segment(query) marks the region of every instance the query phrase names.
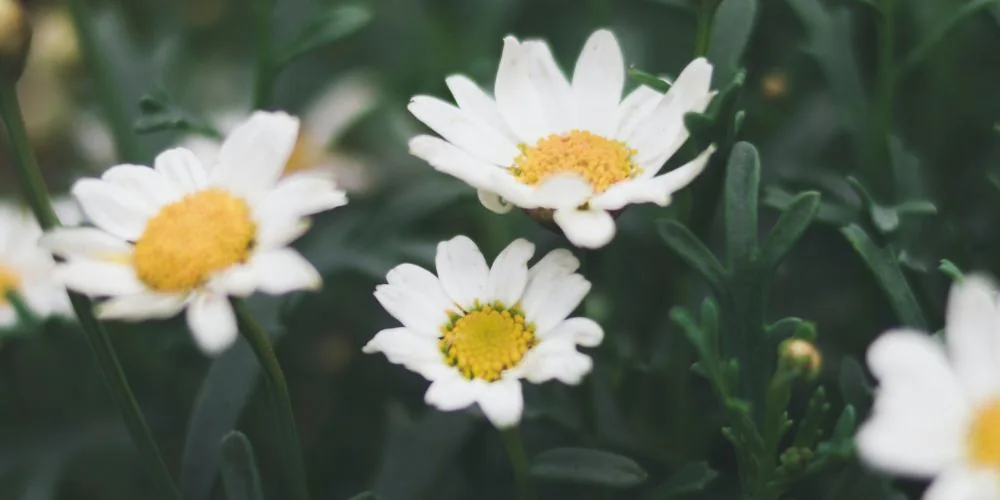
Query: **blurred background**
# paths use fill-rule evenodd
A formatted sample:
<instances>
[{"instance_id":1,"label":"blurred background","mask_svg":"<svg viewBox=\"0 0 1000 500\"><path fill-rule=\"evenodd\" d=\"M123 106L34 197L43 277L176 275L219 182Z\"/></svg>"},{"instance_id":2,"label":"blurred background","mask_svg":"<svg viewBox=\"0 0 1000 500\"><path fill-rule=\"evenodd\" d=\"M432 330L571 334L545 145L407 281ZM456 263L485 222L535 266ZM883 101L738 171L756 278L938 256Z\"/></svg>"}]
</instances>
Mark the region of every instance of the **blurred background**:
<instances>
[{"instance_id":1,"label":"blurred background","mask_svg":"<svg viewBox=\"0 0 1000 500\"><path fill-rule=\"evenodd\" d=\"M562 242L521 212L498 216L479 206L474 190L407 155L406 139L425 130L405 109L411 95L428 94L448 99L445 76L463 72L490 90L505 35L547 39L564 70L571 68L588 34L602 26L615 31L629 65L652 74L676 76L694 54L698 0L278 0L271 20L276 43L289 63L276 81L275 106L303 117L305 130L293 163L331 165L351 195L349 206L321 215L297 246L326 278L323 291L280 298L254 297L251 305L272 332L290 386L314 499L346 499L370 489L386 500L511 499L513 484L500 436L473 410L446 415L424 407L424 379L359 350L377 331L395 324L371 296L388 269L403 261L431 266L436 242L461 233L474 238L490 260L515 237L529 238L544 252ZM827 434L846 401L864 414L871 399L859 361L875 335L900 322L877 279L838 228L852 222L863 227L897 259L932 332L940 328L949 278L937 269L942 258L966 270L1000 271L1000 137L994 130L1000 111L1000 8L987 1L931 0L896 5L890 105L877 72L882 0L745 0L753 6L743 55L718 67L715 86L722 89L746 68L733 105L746 113L734 138L755 144L763 162L761 228L766 231L792 195L808 188L824 194L819 218L780 268L771 286L768 321L791 315L816 323L824 364L817 382L797 385L790 410L794 416L817 385L825 385L832 409L824 424ZM585 274L595 284L586 308L606 328L590 395L558 384L529 387L523 432L530 456L554 447L588 444L633 458L649 475L640 485L606 491L557 483L542 483L542 498L656 498L656 488L687 464L705 462L719 474L703 491L668 498L738 498L738 477L730 445L719 431L725 420L705 381L690 371L696 354L667 314L676 304L696 308L708 289L664 244L653 222L663 218L678 218L713 249L721 245L719 194L724 162L713 161L706 173L667 208L632 206L619 218L619 234L610 246L588 255ZM52 192L65 193L74 180L122 162L150 163L157 152L180 143L209 156L214 146L198 129L227 130L249 112L256 39L252 11L245 0L109 0L88 2L93 39L110 78L96 76L64 1L27 0L36 35L19 90L32 142ZM52 320L5 333L0 352L0 499L129 500L148 498L149 483L79 329L67 320ZM180 319L153 324L109 324L126 372L187 499L224 499L217 473L218 440L234 427L246 433L254 444L268 498L280 499L278 454L268 402L252 352L242 343L213 361L198 353ZM788 498L814 499L918 498L922 484L885 481L847 460L796 483ZM873 162L867 152L873 123L887 116L892 155ZM0 196L19 198L8 152L0 150ZM596 432L585 432L581 404L596 408ZM868 201L846 179L854 175L868 190Z\"/></svg>"}]
</instances>

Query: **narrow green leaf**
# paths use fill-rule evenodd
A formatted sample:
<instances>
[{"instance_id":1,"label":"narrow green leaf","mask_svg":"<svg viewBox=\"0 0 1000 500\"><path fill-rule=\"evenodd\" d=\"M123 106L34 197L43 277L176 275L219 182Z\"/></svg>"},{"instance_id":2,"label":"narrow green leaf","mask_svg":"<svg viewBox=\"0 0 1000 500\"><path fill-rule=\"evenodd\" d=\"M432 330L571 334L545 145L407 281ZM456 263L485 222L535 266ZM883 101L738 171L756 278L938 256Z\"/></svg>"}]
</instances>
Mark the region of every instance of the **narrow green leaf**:
<instances>
[{"instance_id":1,"label":"narrow green leaf","mask_svg":"<svg viewBox=\"0 0 1000 500\"><path fill-rule=\"evenodd\" d=\"M716 11L707 55L713 66L713 77L717 86L730 80L740 66L743 55L750 40L757 15L757 0L722 0Z\"/></svg>"},{"instance_id":2,"label":"narrow green leaf","mask_svg":"<svg viewBox=\"0 0 1000 500\"><path fill-rule=\"evenodd\" d=\"M808 403L805 413L799 423L793 442L792 447L807 449L812 449L820 439L823 421L830 407L827 401L825 388L821 386L815 390Z\"/></svg>"},{"instance_id":3,"label":"narrow green leaf","mask_svg":"<svg viewBox=\"0 0 1000 500\"><path fill-rule=\"evenodd\" d=\"M238 431L232 431L223 438L221 445L221 454L222 458L221 469L223 482L228 500L264 500L259 476L251 443L245 435Z\"/></svg>"},{"instance_id":4,"label":"narrow green leaf","mask_svg":"<svg viewBox=\"0 0 1000 500\"><path fill-rule=\"evenodd\" d=\"M647 86L661 93L666 93L672 87L672 83L649 73L633 67L630 67L627 73L628 77L643 85Z\"/></svg>"},{"instance_id":5,"label":"narrow green leaf","mask_svg":"<svg viewBox=\"0 0 1000 500\"><path fill-rule=\"evenodd\" d=\"M946 275L951 278L954 283L961 283L964 279L964 274L959 267L948 259L941 259L939 266L939 270Z\"/></svg>"},{"instance_id":6,"label":"narrow green leaf","mask_svg":"<svg viewBox=\"0 0 1000 500\"><path fill-rule=\"evenodd\" d=\"M702 492L706 486L718 476L718 472L713 469L705 462L693 462L684 464L677 468L667 480L639 498L642 500L667 500L687 494Z\"/></svg>"},{"instance_id":7,"label":"narrow green leaf","mask_svg":"<svg viewBox=\"0 0 1000 500\"><path fill-rule=\"evenodd\" d=\"M997 5L997 0L971 0L966 2L952 14L944 19L940 24L930 30L930 34L908 53L896 67L894 77L898 79L905 78L909 72L916 68L931 51L954 29L963 21L985 8Z\"/></svg>"},{"instance_id":8,"label":"narrow green leaf","mask_svg":"<svg viewBox=\"0 0 1000 500\"><path fill-rule=\"evenodd\" d=\"M851 244L873 274L886 295L891 305L898 317L905 325L920 329L926 330L926 322L925 317L901 269L896 255L891 245L880 248L873 242L866 232L857 225L852 224L840 230Z\"/></svg>"},{"instance_id":9,"label":"narrow green leaf","mask_svg":"<svg viewBox=\"0 0 1000 500\"><path fill-rule=\"evenodd\" d=\"M705 370L705 362L710 364L715 362L713 352L710 348L704 331L695 321L691 314L683 306L676 306L670 310L669 314L674 323L681 327L682 332L695 349L697 350L701 359L701 368Z\"/></svg>"},{"instance_id":10,"label":"narrow green leaf","mask_svg":"<svg viewBox=\"0 0 1000 500\"><path fill-rule=\"evenodd\" d=\"M282 68L296 59L314 50L333 43L354 33L369 23L372 17L371 12L365 7L358 5L343 5L329 10L315 17L313 21L308 23L294 39L276 51L273 59L276 68Z\"/></svg>"},{"instance_id":11,"label":"narrow green leaf","mask_svg":"<svg viewBox=\"0 0 1000 500\"><path fill-rule=\"evenodd\" d=\"M758 249L757 233L758 229L758 205L760 174L759 156L756 149L749 143L741 142L735 145L730 154L726 171L725 204L726 251L730 269L745 268L752 266L757 257Z\"/></svg>"},{"instance_id":12,"label":"narrow green leaf","mask_svg":"<svg viewBox=\"0 0 1000 500\"><path fill-rule=\"evenodd\" d=\"M778 343L783 340L792 336L798 326L806 321L801 318L795 317L785 317L766 327L767 334L770 338L772 343Z\"/></svg>"},{"instance_id":13,"label":"narrow green leaf","mask_svg":"<svg viewBox=\"0 0 1000 500\"><path fill-rule=\"evenodd\" d=\"M373 492L369 491L366 491L352 497L348 500L379 500L380 497Z\"/></svg>"},{"instance_id":14,"label":"narrow green leaf","mask_svg":"<svg viewBox=\"0 0 1000 500\"><path fill-rule=\"evenodd\" d=\"M790 250L798 241L815 218L819 208L820 196L818 192L806 192L800 194L793 199L788 208L779 219L765 241L762 251L761 262L766 269L773 271L784 259Z\"/></svg>"},{"instance_id":15,"label":"narrow green leaf","mask_svg":"<svg viewBox=\"0 0 1000 500\"><path fill-rule=\"evenodd\" d=\"M558 448L541 452L532 461L530 468L530 475L537 479L587 484L615 488L629 488L642 483L648 476L645 470L634 461L626 457L602 450L579 448Z\"/></svg>"},{"instance_id":16,"label":"narrow green leaf","mask_svg":"<svg viewBox=\"0 0 1000 500\"><path fill-rule=\"evenodd\" d=\"M841 361L838 379L838 383L841 394L845 401L858 409L866 409L871 404L873 388L866 375L864 369L859 361L852 356L847 356Z\"/></svg>"},{"instance_id":17,"label":"narrow green leaf","mask_svg":"<svg viewBox=\"0 0 1000 500\"><path fill-rule=\"evenodd\" d=\"M854 407L848 404L844 408L835 425L831 438L832 441L839 443L847 443L852 442L856 426L856 413Z\"/></svg>"},{"instance_id":18,"label":"narrow green leaf","mask_svg":"<svg viewBox=\"0 0 1000 500\"><path fill-rule=\"evenodd\" d=\"M693 269L704 277L715 294L720 297L726 293L726 272L711 251L692 233L684 226L674 220L667 219L658 221L658 228L660 236L673 251Z\"/></svg>"}]
</instances>

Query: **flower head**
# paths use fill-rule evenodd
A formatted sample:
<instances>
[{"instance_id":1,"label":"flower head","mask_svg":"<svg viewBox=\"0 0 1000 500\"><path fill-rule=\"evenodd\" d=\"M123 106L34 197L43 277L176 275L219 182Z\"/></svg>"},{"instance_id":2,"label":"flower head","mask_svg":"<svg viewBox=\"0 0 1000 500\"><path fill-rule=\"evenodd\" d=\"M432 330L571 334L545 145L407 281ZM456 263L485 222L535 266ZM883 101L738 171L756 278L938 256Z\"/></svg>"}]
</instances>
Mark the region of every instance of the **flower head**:
<instances>
[{"instance_id":1,"label":"flower head","mask_svg":"<svg viewBox=\"0 0 1000 500\"><path fill-rule=\"evenodd\" d=\"M304 173L279 178L296 141L299 121L283 113L258 112L233 132L224 142L216 165L206 166L187 149L171 149L157 156L154 168L135 165L121 165L110 168L100 179L80 179L71 190L94 227L60 229L46 235L42 241L50 250L68 259L56 273L69 288L92 296L111 297L98 306L99 317L134 321L170 317L187 308L187 320L198 344L206 353L217 353L231 345L237 334L236 321L227 296L246 296L257 290L273 294L320 287L321 279L317 272L301 255L286 246L309 228L306 216L346 204L346 197L328 178Z\"/></svg>"},{"instance_id":2,"label":"flower head","mask_svg":"<svg viewBox=\"0 0 1000 500\"><path fill-rule=\"evenodd\" d=\"M946 346L921 332L902 330L886 332L868 350L868 365L880 384L871 417L858 432L857 443L860 458L869 465L892 473L919 478L936 478L923 497L927 500L971 500L1000 498L1000 322L1000 306L995 288L990 281L978 276L968 276L963 283L954 286L949 297L946 326Z\"/></svg>"},{"instance_id":3,"label":"flower head","mask_svg":"<svg viewBox=\"0 0 1000 500\"><path fill-rule=\"evenodd\" d=\"M59 315L71 316L71 309L66 290L54 279L53 272L56 265L51 253L37 245L42 232L34 218L27 212L19 207L0 203L0 328L8 328L14 326L18 319L17 312L8 297L11 292L16 293L32 313L39 316Z\"/></svg>"},{"instance_id":4,"label":"flower head","mask_svg":"<svg viewBox=\"0 0 1000 500\"><path fill-rule=\"evenodd\" d=\"M603 331L596 322L583 317L567 318L589 291L590 283L577 273L579 262L568 250L553 250L529 269L528 264L534 253L534 245L523 239L513 241L490 266L470 238L459 236L438 245L436 260L437 275L412 264L401 264L387 274L387 284L376 287L375 298L404 326L380 331L364 348L365 353L383 352L391 363L401 364L432 382L424 398L427 403L445 411L458 410L476 403L496 427L515 426L521 418L523 403L520 379L538 384L553 379L576 385L592 368L592 359L576 350L577 345L596 346L603 340Z\"/></svg>"},{"instance_id":5,"label":"flower head","mask_svg":"<svg viewBox=\"0 0 1000 500\"><path fill-rule=\"evenodd\" d=\"M449 77L446 82L457 103L457 107L433 97L415 96L409 106L411 113L442 137L423 135L410 140L410 151L438 170L461 179L477 189L483 206L501 214L515 207L548 213L572 243L581 247L601 247L612 240L616 227L611 213L633 203L670 204L672 193L686 186L701 172L714 148L709 148L692 162L659 176L659 170L689 137L682 117L689 112L703 112L714 94L710 89L712 68L706 60L698 59L689 64L665 95L643 85L622 99L625 77L624 57L612 32L600 29L589 38L578 60L570 81L563 75L545 42L536 40L521 41L507 36L495 82L495 100L463 75Z\"/></svg>"}]
</instances>

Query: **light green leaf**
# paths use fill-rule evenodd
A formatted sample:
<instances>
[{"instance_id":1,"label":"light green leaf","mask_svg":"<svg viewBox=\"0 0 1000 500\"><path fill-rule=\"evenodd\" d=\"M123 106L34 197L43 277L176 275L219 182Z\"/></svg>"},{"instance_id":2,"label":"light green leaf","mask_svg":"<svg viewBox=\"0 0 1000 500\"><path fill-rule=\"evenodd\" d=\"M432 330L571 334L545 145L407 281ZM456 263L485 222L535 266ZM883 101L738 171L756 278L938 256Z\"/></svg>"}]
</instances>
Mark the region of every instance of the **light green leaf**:
<instances>
[{"instance_id":1,"label":"light green leaf","mask_svg":"<svg viewBox=\"0 0 1000 500\"><path fill-rule=\"evenodd\" d=\"M741 66L741 61L746 48L750 40L757 15L757 0L722 0L716 11L707 55L713 66L713 77L717 86L727 83Z\"/></svg>"},{"instance_id":2,"label":"light green leaf","mask_svg":"<svg viewBox=\"0 0 1000 500\"><path fill-rule=\"evenodd\" d=\"M715 294L719 296L726 294L726 273L721 264L707 247L692 233L685 227L674 220L666 219L657 222L660 236L673 251L693 269L704 277Z\"/></svg>"},{"instance_id":3,"label":"light green leaf","mask_svg":"<svg viewBox=\"0 0 1000 500\"><path fill-rule=\"evenodd\" d=\"M708 466L707 462L690 462L682 465L676 469L666 481L642 496L639 500L667 500L691 493L697 493L703 491L708 484L718 476L718 472Z\"/></svg>"},{"instance_id":4,"label":"light green leaf","mask_svg":"<svg viewBox=\"0 0 1000 500\"><path fill-rule=\"evenodd\" d=\"M627 73L630 78L641 84L649 87L661 93L666 93L672 86L670 82L644 71L631 67Z\"/></svg>"},{"instance_id":5,"label":"light green leaf","mask_svg":"<svg viewBox=\"0 0 1000 500\"><path fill-rule=\"evenodd\" d=\"M926 330L926 319L900 267L896 254L891 245L881 248L876 245L865 231L855 224L841 228L841 232L848 240L873 274L889 300L890 304L899 318L905 325L920 329Z\"/></svg>"},{"instance_id":6,"label":"light green leaf","mask_svg":"<svg viewBox=\"0 0 1000 500\"><path fill-rule=\"evenodd\" d=\"M334 43L359 30L369 23L372 18L371 12L365 7L358 5L345 5L333 8L316 16L313 21L309 22L295 38L277 50L272 59L276 68L281 68L292 62L298 58L326 45Z\"/></svg>"},{"instance_id":7,"label":"light green leaf","mask_svg":"<svg viewBox=\"0 0 1000 500\"><path fill-rule=\"evenodd\" d=\"M232 431L223 438L221 445L221 453L222 459L221 470L223 482L228 500L264 500L259 476L252 446L247 437L239 431Z\"/></svg>"},{"instance_id":8,"label":"light green leaf","mask_svg":"<svg viewBox=\"0 0 1000 500\"><path fill-rule=\"evenodd\" d=\"M746 269L754 265L758 252L757 232L758 228L758 206L760 175L760 165L758 152L750 143L740 142L735 145L730 154L726 170L725 193L726 252L730 270L735 270L739 268Z\"/></svg>"},{"instance_id":9,"label":"light green leaf","mask_svg":"<svg viewBox=\"0 0 1000 500\"><path fill-rule=\"evenodd\" d=\"M948 259L941 259L939 267L940 271L951 278L954 283L961 283L964 279L964 274L959 267Z\"/></svg>"},{"instance_id":10,"label":"light green leaf","mask_svg":"<svg viewBox=\"0 0 1000 500\"><path fill-rule=\"evenodd\" d=\"M531 476L538 479L586 484L615 488L629 488L642 483L648 476L645 470L634 461L626 457L602 450L579 448L558 448L541 452L532 461L530 468Z\"/></svg>"},{"instance_id":11,"label":"light green leaf","mask_svg":"<svg viewBox=\"0 0 1000 500\"><path fill-rule=\"evenodd\" d=\"M763 247L761 259L762 265L766 267L765 273L770 274L784 259L790 250L798 241L812 222L818 212L820 197L818 192L806 192L798 195L791 202L788 208L781 216L768 236Z\"/></svg>"}]
</instances>

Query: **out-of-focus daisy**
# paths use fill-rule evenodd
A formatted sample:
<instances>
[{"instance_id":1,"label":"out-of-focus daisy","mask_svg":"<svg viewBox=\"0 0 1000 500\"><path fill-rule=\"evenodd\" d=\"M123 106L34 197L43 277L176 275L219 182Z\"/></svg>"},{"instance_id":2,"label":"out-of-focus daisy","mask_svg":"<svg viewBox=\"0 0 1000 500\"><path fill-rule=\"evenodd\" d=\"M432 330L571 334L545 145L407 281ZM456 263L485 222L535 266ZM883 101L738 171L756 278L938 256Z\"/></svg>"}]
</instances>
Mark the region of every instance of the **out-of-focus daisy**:
<instances>
[{"instance_id":1,"label":"out-of-focus daisy","mask_svg":"<svg viewBox=\"0 0 1000 500\"><path fill-rule=\"evenodd\" d=\"M207 353L218 353L232 344L237 334L237 324L227 296L245 296L257 290L273 294L320 287L321 279L317 272L301 255L286 246L308 229L308 215L346 204L346 197L328 178L303 173L280 177L297 139L299 121L283 113L256 113L225 140L216 164L209 169L191 152L177 147L157 156L154 168L124 164L111 168L99 179L79 180L71 190L94 227L60 229L46 235L42 241L52 251L68 260L57 269L57 276L71 289L93 296L111 298L98 306L99 317L134 321L174 316L186 307L188 323L197 343Z\"/></svg>"},{"instance_id":2,"label":"out-of-focus daisy","mask_svg":"<svg viewBox=\"0 0 1000 500\"><path fill-rule=\"evenodd\" d=\"M383 352L391 363L401 364L432 382L424 398L427 403L445 411L458 410L477 403L489 420L498 428L516 425L522 416L523 404L520 379L537 384L554 379L567 384L578 384L592 368L592 359L576 350L577 345L596 346L602 341L603 331L596 322L583 317L567 318L590 290L590 283L576 271L580 262L565 249L552 251L529 269L528 262L534 254L534 245L523 239L516 240L502 251L490 268L474 242L461 235L438 245L436 260L437 275L413 264L403 264L388 272L387 284L376 287L375 298L404 326L380 331L363 349L366 353Z\"/></svg>"},{"instance_id":3,"label":"out-of-focus daisy","mask_svg":"<svg viewBox=\"0 0 1000 500\"><path fill-rule=\"evenodd\" d=\"M924 496L924 500L984 500L1000 498L1000 321L1000 308L995 287L989 280L979 276L971 276L952 288L948 303L946 325L946 346L922 332L902 330L886 332L868 348L868 365L880 383L871 417L860 430L856 439L860 458L870 466L895 474L919 478L935 478Z\"/></svg>"},{"instance_id":4,"label":"out-of-focus daisy","mask_svg":"<svg viewBox=\"0 0 1000 500\"><path fill-rule=\"evenodd\" d=\"M56 264L50 252L39 246L38 240L43 233L34 218L25 209L4 203L0 203L0 328L10 328L18 322L18 315L8 296L11 292L16 293L31 312L40 317L53 315L64 316L71 316L71 308L66 290L53 276Z\"/></svg>"},{"instance_id":5,"label":"out-of-focus daisy","mask_svg":"<svg viewBox=\"0 0 1000 500\"><path fill-rule=\"evenodd\" d=\"M688 65L665 95L643 85L621 100L625 79L624 57L612 32L600 29L589 38L578 60L570 83L558 67L546 42L534 40L520 42L513 37L506 37L494 87L495 100L469 79L459 74L445 79L458 107L432 97L415 96L408 107L415 116L442 137L422 135L410 141L410 151L438 170L454 176L477 188L482 205L501 214L515 206L549 215L574 245L593 248L608 244L615 234L615 223L611 213L633 203L670 204L672 193L687 185L701 172L714 148L709 148L690 163L662 175L656 174L689 136L682 118L687 112L703 112L714 94L710 89L712 69L707 61L699 58Z\"/></svg>"}]
</instances>

